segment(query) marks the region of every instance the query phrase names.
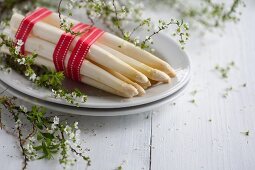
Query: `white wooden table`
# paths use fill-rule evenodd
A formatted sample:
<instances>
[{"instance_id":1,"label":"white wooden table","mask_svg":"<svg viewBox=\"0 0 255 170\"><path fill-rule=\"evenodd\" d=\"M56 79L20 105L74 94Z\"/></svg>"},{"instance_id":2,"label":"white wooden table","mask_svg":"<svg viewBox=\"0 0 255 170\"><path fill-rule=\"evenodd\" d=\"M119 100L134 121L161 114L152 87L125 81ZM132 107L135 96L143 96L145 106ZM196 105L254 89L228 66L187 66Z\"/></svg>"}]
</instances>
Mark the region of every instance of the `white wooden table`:
<instances>
[{"instance_id":1,"label":"white wooden table","mask_svg":"<svg viewBox=\"0 0 255 170\"><path fill-rule=\"evenodd\" d=\"M76 116L69 119L78 121L82 132L81 138L89 156L92 158L92 166L87 169L93 170L112 170L121 165L126 170L137 170L141 169L148 170L196 170L200 169L213 170L255 170L255 69L255 1L251 0L246 1L247 6L244 10L242 18L240 23L236 25L232 24L228 25L222 37L216 33L208 34L204 37L198 36L193 36L186 50L190 57L192 62L192 79L187 89L185 94L175 101L176 104L170 103L159 109L149 112L136 115L115 117L98 117ZM21 156L15 138L0 130L0 169L7 170L15 170L21 168ZM28 169L44 170L47 169L62 169L58 164L58 160L52 160L50 161L36 161L29 163ZM225 66L232 61L236 62L236 67L230 71L228 80L223 80L218 72L214 70L216 64ZM227 98L222 97L226 88L233 87ZM72 169L84 169L84 163L79 163ZM197 93L194 97L190 93L197 89ZM249 137L243 134L246 131L250 131ZM248 87L241 87L245 82ZM195 98L196 103L189 102Z\"/></svg>"}]
</instances>

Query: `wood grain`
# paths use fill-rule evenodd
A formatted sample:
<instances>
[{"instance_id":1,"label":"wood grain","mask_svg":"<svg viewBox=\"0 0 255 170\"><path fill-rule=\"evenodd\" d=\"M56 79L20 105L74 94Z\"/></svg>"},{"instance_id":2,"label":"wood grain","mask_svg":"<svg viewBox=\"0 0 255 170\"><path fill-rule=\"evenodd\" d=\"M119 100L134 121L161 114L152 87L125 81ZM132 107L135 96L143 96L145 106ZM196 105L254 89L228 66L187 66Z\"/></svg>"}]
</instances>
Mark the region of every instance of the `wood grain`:
<instances>
[{"instance_id":1,"label":"wood grain","mask_svg":"<svg viewBox=\"0 0 255 170\"><path fill-rule=\"evenodd\" d=\"M214 170L241 170L251 170L255 169L255 139L254 135L255 127L255 117L254 113L255 109L255 88L254 84L255 80L254 68L255 60L255 33L249 30L255 30L255 18L250 16L255 16L255 7L254 2L247 1L247 6L242 17L241 22L237 25L230 24L223 33L223 37L215 36L216 33L208 34L199 42L196 42L196 48L189 46L188 53L191 57L193 72L192 81L185 96L176 101L176 106L170 105L160 109L158 114L153 116L152 127L152 148L151 169L156 170L165 170L169 169L178 170L195 170L199 169ZM236 62L236 67L230 70L229 77L227 80L223 80L214 68L216 64L224 66L232 61ZM231 87L232 85L233 89L227 98L222 98L225 88ZM247 136L240 133L249 130L251 135ZM195 90L199 91L194 97L189 93ZM188 101L196 99L196 104L193 104ZM242 87L243 83L247 83L247 87Z\"/></svg>"},{"instance_id":2,"label":"wood grain","mask_svg":"<svg viewBox=\"0 0 255 170\"><path fill-rule=\"evenodd\" d=\"M186 94L174 102L151 112L136 115L116 117L94 117L80 116L68 117L69 122L79 120L79 124L82 132L81 136L84 146L88 149L87 154L92 158L92 166L87 169L94 170L114 170L120 165L126 170L138 170L142 169L147 170L196 170L200 169L213 170L255 170L255 164L255 76L255 2L251 0L246 1L247 6L244 10L242 18L240 23L236 25L232 24L227 25L222 37L217 32L209 33L204 36L194 35L186 50L190 56L192 63L192 79L186 91ZM21 156L14 138L3 131L0 131L0 159L1 169L19 169L21 162ZM61 169L56 159L49 161L37 161L29 163L28 169ZM225 66L232 61L236 63L235 68L231 69L227 80L223 80L218 72L214 70L216 64ZM167 13L156 12L149 12L154 15L154 18L169 17ZM222 97L226 88L233 87L227 98ZM84 169L83 163L79 163L72 169ZM250 130L249 136L245 136L242 132ZM197 94L193 96L190 92L197 90ZM241 87L245 82L248 87ZM195 98L196 103L189 102Z\"/></svg>"}]
</instances>

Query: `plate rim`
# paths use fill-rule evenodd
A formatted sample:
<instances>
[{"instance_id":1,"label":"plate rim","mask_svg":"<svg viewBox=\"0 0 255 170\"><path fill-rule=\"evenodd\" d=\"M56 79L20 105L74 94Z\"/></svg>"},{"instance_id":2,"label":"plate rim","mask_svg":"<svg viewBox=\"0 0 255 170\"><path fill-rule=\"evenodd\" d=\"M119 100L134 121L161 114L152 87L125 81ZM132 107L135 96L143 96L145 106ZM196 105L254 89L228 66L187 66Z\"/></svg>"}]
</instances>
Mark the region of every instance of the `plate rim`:
<instances>
[{"instance_id":1,"label":"plate rim","mask_svg":"<svg viewBox=\"0 0 255 170\"><path fill-rule=\"evenodd\" d=\"M134 106L126 108L110 108L106 109L100 108L85 108L77 107L73 108L72 106L65 106L64 108L59 104L53 103L36 98L33 97L29 95L27 95L9 86L0 80L0 87L7 88L6 92L17 97L21 100L27 102L31 104L37 105L45 107L50 110L55 111L66 114L74 115L87 116L93 116L97 117L106 116L112 117L110 116L117 116L132 115L147 112L160 107L161 106L165 104L173 101L182 95L183 95L190 81L189 81L180 89L171 95L157 101L156 101L142 105ZM59 105L55 108L54 105ZM84 112L87 114L82 114L82 112ZM70 111L65 111L68 110Z\"/></svg>"}]
</instances>

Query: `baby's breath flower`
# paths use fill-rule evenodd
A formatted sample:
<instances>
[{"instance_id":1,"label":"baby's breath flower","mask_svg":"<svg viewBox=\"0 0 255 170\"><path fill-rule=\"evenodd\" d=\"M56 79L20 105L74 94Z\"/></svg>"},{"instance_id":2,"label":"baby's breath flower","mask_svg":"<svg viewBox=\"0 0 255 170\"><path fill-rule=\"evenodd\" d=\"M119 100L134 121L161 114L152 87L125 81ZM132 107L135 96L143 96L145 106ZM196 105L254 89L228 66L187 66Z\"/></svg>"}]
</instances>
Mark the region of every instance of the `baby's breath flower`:
<instances>
[{"instance_id":1,"label":"baby's breath flower","mask_svg":"<svg viewBox=\"0 0 255 170\"><path fill-rule=\"evenodd\" d=\"M29 78L29 80L33 81L34 82L35 81L37 76L36 75L34 72Z\"/></svg>"},{"instance_id":2,"label":"baby's breath flower","mask_svg":"<svg viewBox=\"0 0 255 170\"><path fill-rule=\"evenodd\" d=\"M20 119L17 119L15 123L15 128L17 128L21 127L22 122L21 121Z\"/></svg>"},{"instance_id":3,"label":"baby's breath flower","mask_svg":"<svg viewBox=\"0 0 255 170\"><path fill-rule=\"evenodd\" d=\"M16 46L15 49L15 53L17 56L20 52L21 47L20 46Z\"/></svg>"},{"instance_id":4,"label":"baby's breath flower","mask_svg":"<svg viewBox=\"0 0 255 170\"><path fill-rule=\"evenodd\" d=\"M76 98L77 97L75 92L73 92L71 93L72 97Z\"/></svg>"},{"instance_id":5,"label":"baby's breath flower","mask_svg":"<svg viewBox=\"0 0 255 170\"><path fill-rule=\"evenodd\" d=\"M77 129L78 129L78 122L75 122L74 124L74 128Z\"/></svg>"},{"instance_id":6,"label":"baby's breath flower","mask_svg":"<svg viewBox=\"0 0 255 170\"><path fill-rule=\"evenodd\" d=\"M15 54L18 55L20 53L21 47L24 43L22 40L17 40L17 42L15 48Z\"/></svg>"},{"instance_id":7,"label":"baby's breath flower","mask_svg":"<svg viewBox=\"0 0 255 170\"><path fill-rule=\"evenodd\" d=\"M27 107L26 107L23 105L21 105L20 108L23 112L27 113Z\"/></svg>"},{"instance_id":8,"label":"baby's breath flower","mask_svg":"<svg viewBox=\"0 0 255 170\"><path fill-rule=\"evenodd\" d=\"M67 134L71 133L71 127L67 125L66 125L64 129L64 132Z\"/></svg>"},{"instance_id":9,"label":"baby's breath flower","mask_svg":"<svg viewBox=\"0 0 255 170\"><path fill-rule=\"evenodd\" d=\"M51 130L55 130L56 129L58 124L59 124L59 119L56 115L53 119L53 123L51 125Z\"/></svg>"},{"instance_id":10,"label":"baby's breath flower","mask_svg":"<svg viewBox=\"0 0 255 170\"><path fill-rule=\"evenodd\" d=\"M19 39L18 41L17 39L17 45L20 46L21 46L25 43L23 41Z\"/></svg>"},{"instance_id":11,"label":"baby's breath flower","mask_svg":"<svg viewBox=\"0 0 255 170\"><path fill-rule=\"evenodd\" d=\"M59 119L56 115L53 120L53 123L57 125L59 124Z\"/></svg>"},{"instance_id":12,"label":"baby's breath flower","mask_svg":"<svg viewBox=\"0 0 255 170\"><path fill-rule=\"evenodd\" d=\"M19 59L21 58L17 59L17 61L20 65L24 65L26 61L25 58L23 58Z\"/></svg>"}]
</instances>

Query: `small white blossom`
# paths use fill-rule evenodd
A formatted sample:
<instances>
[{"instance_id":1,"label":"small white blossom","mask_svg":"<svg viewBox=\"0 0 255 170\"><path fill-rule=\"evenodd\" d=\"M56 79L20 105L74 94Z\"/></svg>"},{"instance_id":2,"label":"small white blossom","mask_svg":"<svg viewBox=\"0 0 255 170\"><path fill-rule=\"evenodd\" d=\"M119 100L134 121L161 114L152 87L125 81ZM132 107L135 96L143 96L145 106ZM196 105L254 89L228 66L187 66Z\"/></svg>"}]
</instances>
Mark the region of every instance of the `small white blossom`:
<instances>
[{"instance_id":1,"label":"small white blossom","mask_svg":"<svg viewBox=\"0 0 255 170\"><path fill-rule=\"evenodd\" d=\"M26 107L22 105L21 104L20 108L23 112L27 113L27 107Z\"/></svg>"},{"instance_id":2,"label":"small white blossom","mask_svg":"<svg viewBox=\"0 0 255 170\"><path fill-rule=\"evenodd\" d=\"M76 93L74 92L71 93L72 97L76 98L74 97L76 97Z\"/></svg>"},{"instance_id":3,"label":"small white blossom","mask_svg":"<svg viewBox=\"0 0 255 170\"><path fill-rule=\"evenodd\" d=\"M59 119L56 115L53 120L53 123L57 125L58 123L59 125Z\"/></svg>"},{"instance_id":4,"label":"small white blossom","mask_svg":"<svg viewBox=\"0 0 255 170\"><path fill-rule=\"evenodd\" d=\"M17 128L21 127L22 122L20 121L22 120L18 119L17 120L15 123L15 127Z\"/></svg>"},{"instance_id":5,"label":"small white blossom","mask_svg":"<svg viewBox=\"0 0 255 170\"><path fill-rule=\"evenodd\" d=\"M51 129L54 130L55 130L57 126L55 126L59 124L59 119L56 115L53 119L53 124L52 122Z\"/></svg>"},{"instance_id":6,"label":"small white blossom","mask_svg":"<svg viewBox=\"0 0 255 170\"><path fill-rule=\"evenodd\" d=\"M78 122L75 122L74 124L74 128L77 129L78 129Z\"/></svg>"},{"instance_id":7,"label":"small white blossom","mask_svg":"<svg viewBox=\"0 0 255 170\"><path fill-rule=\"evenodd\" d=\"M24 65L26 61L25 58L20 58L22 59L17 59L17 61L20 65Z\"/></svg>"},{"instance_id":8,"label":"small white blossom","mask_svg":"<svg viewBox=\"0 0 255 170\"><path fill-rule=\"evenodd\" d=\"M68 135L70 139L73 139L75 136L76 135L72 132Z\"/></svg>"},{"instance_id":9,"label":"small white blossom","mask_svg":"<svg viewBox=\"0 0 255 170\"><path fill-rule=\"evenodd\" d=\"M15 53L17 56L20 52L21 47L20 46L16 46L15 49Z\"/></svg>"},{"instance_id":10,"label":"small white blossom","mask_svg":"<svg viewBox=\"0 0 255 170\"><path fill-rule=\"evenodd\" d=\"M22 46L24 43L22 40L17 40L17 46Z\"/></svg>"},{"instance_id":11,"label":"small white blossom","mask_svg":"<svg viewBox=\"0 0 255 170\"><path fill-rule=\"evenodd\" d=\"M35 81L37 76L36 75L34 72L29 78L30 79L28 80Z\"/></svg>"},{"instance_id":12,"label":"small white blossom","mask_svg":"<svg viewBox=\"0 0 255 170\"><path fill-rule=\"evenodd\" d=\"M68 134L71 132L71 127L67 125L66 126L64 129L64 131L67 135Z\"/></svg>"}]
</instances>

